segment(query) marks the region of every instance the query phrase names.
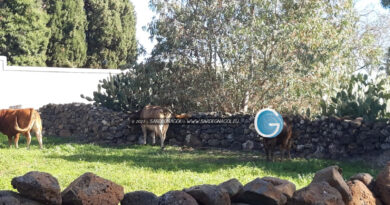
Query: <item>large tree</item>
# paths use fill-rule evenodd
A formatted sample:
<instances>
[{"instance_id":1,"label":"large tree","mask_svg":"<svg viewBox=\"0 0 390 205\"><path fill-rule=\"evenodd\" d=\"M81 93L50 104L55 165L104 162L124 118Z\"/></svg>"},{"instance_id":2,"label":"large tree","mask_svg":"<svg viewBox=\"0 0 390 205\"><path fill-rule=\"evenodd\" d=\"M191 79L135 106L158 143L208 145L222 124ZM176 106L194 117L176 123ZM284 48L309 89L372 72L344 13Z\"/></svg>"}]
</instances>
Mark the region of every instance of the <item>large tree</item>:
<instances>
[{"instance_id":1,"label":"large tree","mask_svg":"<svg viewBox=\"0 0 390 205\"><path fill-rule=\"evenodd\" d=\"M46 0L47 6L47 10L50 16L50 20L48 25L51 29L51 36L47 52L48 57L47 62L47 66L68 67L80 67L84 66L86 62L87 47L85 31L87 26L86 15L84 9L84 0L65 0L61 1L55 0Z\"/></svg>"},{"instance_id":2,"label":"large tree","mask_svg":"<svg viewBox=\"0 0 390 205\"><path fill-rule=\"evenodd\" d=\"M137 53L137 44L135 36L136 31L135 28L136 20L133 6L129 0L85 0L85 8L87 15L88 25L86 38L88 44L87 57L88 55L87 67L116 68L124 65L133 63L136 61Z\"/></svg>"},{"instance_id":3,"label":"large tree","mask_svg":"<svg viewBox=\"0 0 390 205\"><path fill-rule=\"evenodd\" d=\"M10 1L6 0L7 1L0 1L0 55L6 55L11 65L45 66L46 57L46 51L50 35L50 30L46 26L49 18L43 8L43 3L39 0L14 0Z\"/></svg>"},{"instance_id":4,"label":"large tree","mask_svg":"<svg viewBox=\"0 0 390 205\"><path fill-rule=\"evenodd\" d=\"M356 18L351 1L338 0L326 1L314 0L304 1L278 0L237 0L233 1L221 0L184 0L151 0L151 4L158 16L149 26L149 30L158 43L152 53L152 60L170 61L182 69L172 72L171 81L181 93L186 93L185 100L196 102L205 110L250 111L254 111L262 107L269 106L276 108L297 106L304 107L315 105L317 101L313 95L323 90L325 92L331 87L338 83L337 78L339 72L356 68L358 62L357 58L363 56L373 50L364 51L363 43L369 41L358 41L357 36Z\"/></svg>"}]
</instances>

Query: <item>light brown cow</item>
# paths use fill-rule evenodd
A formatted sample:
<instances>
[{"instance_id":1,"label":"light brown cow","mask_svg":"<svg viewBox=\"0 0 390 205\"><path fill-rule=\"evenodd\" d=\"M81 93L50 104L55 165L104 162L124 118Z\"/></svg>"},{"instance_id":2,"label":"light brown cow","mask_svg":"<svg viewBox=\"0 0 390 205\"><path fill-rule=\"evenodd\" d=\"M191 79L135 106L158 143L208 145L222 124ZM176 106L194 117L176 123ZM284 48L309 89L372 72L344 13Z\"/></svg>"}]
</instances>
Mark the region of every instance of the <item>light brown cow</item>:
<instances>
[{"instance_id":1,"label":"light brown cow","mask_svg":"<svg viewBox=\"0 0 390 205\"><path fill-rule=\"evenodd\" d=\"M18 141L21 133L27 138L27 148L31 147L30 146L31 140L31 136L30 132L33 131L37 138L41 149L43 148L42 141L42 122L39 114L35 109L30 108L28 109L6 109L0 110L0 132L1 132L8 136L9 147L11 147L12 143L12 139L14 136L14 143L16 148L18 148Z\"/></svg>"},{"instance_id":2,"label":"light brown cow","mask_svg":"<svg viewBox=\"0 0 390 205\"><path fill-rule=\"evenodd\" d=\"M141 144L146 144L147 132L148 130L151 131L152 141L153 144L157 143L156 142L155 137L157 134L160 138L161 148L164 149L164 142L166 138L166 133L168 129L170 119L175 118L180 119L187 118L190 116L186 114L177 115L173 114L171 110L167 108L165 108L158 106L147 105L143 109L140 114L140 119L144 122L140 124L142 129L143 134L143 138Z\"/></svg>"},{"instance_id":3,"label":"light brown cow","mask_svg":"<svg viewBox=\"0 0 390 205\"><path fill-rule=\"evenodd\" d=\"M142 123L141 126L143 134L143 140L142 144L146 144L147 130L151 131L152 141L153 145L154 144L156 143L155 136L156 135L160 136L161 148L164 149L164 142L166 138L166 133L168 129L169 125L169 121L172 117L173 116L172 111L166 108L163 108L159 106L154 106L148 105L143 108L143 109L140 114L140 119L146 122ZM155 121L156 122L151 122L151 121Z\"/></svg>"},{"instance_id":4,"label":"light brown cow","mask_svg":"<svg viewBox=\"0 0 390 205\"><path fill-rule=\"evenodd\" d=\"M266 154L267 160L274 160L274 156L273 158L274 152L276 147L279 147L280 151L280 159L282 162L285 152L286 151L287 151L288 159L291 159L291 155L290 152L295 134L293 132L293 125L292 120L290 117L284 116L283 118L284 120L283 129L281 133L277 136L273 138L263 138L263 143Z\"/></svg>"}]
</instances>

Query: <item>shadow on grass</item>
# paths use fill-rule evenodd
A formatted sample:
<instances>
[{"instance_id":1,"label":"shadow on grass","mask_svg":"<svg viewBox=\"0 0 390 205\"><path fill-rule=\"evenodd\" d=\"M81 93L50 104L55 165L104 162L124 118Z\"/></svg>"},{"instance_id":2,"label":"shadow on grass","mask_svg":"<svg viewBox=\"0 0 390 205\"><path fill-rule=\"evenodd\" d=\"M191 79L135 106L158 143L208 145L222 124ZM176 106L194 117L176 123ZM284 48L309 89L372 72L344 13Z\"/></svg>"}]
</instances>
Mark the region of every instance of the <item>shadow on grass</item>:
<instances>
[{"instance_id":1,"label":"shadow on grass","mask_svg":"<svg viewBox=\"0 0 390 205\"><path fill-rule=\"evenodd\" d=\"M312 159L311 160L297 159L291 161L277 162L267 162L262 158L248 155L244 156L240 154L229 156L219 156L225 154L217 152L210 152L207 154L200 152L186 153L181 157L176 155L182 155L184 154L176 151L170 151L167 153L156 153L140 152L136 154L128 154L124 153L119 156L117 155L103 155L90 153L74 154L67 156L51 156L51 158L58 158L76 162L79 161L98 162L102 162L110 164L114 164L127 162L126 166L150 168L156 171L160 170L169 171L175 171L186 170L201 173L207 173L216 171L222 169L232 169L238 167L256 168L274 173L278 176L295 177L299 174L304 175L311 174L323 168L336 164L343 168L345 174L349 176L358 172L368 172L375 175L375 170L368 167L358 166L357 164L345 163L333 161Z\"/></svg>"},{"instance_id":2,"label":"shadow on grass","mask_svg":"<svg viewBox=\"0 0 390 205\"><path fill-rule=\"evenodd\" d=\"M50 147L63 144L67 144L71 142L70 141L69 139L56 137L45 137L44 135L43 139L43 143L44 147ZM0 133L0 149L9 148L8 139L8 137ZM20 138L18 142L19 148L24 148L28 145L27 144L25 136L21 135L20 134ZM30 146L35 148L39 148L39 145L36 137L34 136L32 136L32 138ZM14 143L12 140L12 147L14 147ZM74 141L75 140L70 140L72 141Z\"/></svg>"},{"instance_id":3,"label":"shadow on grass","mask_svg":"<svg viewBox=\"0 0 390 205\"><path fill-rule=\"evenodd\" d=\"M297 177L298 174L303 175L312 174L319 170L328 166L336 164L343 168L343 175L347 178L356 173L361 172L366 172L375 176L378 170L358 162L353 163L318 159L295 159L290 161L276 162L267 162L260 152L240 152L217 150L205 150L183 151L179 148L175 147L169 147L162 152L158 146L141 146L137 145L127 146L112 147L81 143L70 142L70 138L62 138L46 137L44 143L45 149L48 150L47 158L56 159L61 159L73 162L99 162L107 164L123 164L123 166L133 167L148 168L157 171L177 171L186 170L201 173L206 173L239 167L245 167L251 169L260 169L265 172L269 172L278 177ZM0 143L0 148L8 148L8 141L6 140ZM20 147L25 147L25 139L21 139L19 143ZM32 149L38 149L36 139L35 138ZM63 151L57 152L51 152L54 148L58 148Z\"/></svg>"}]
</instances>

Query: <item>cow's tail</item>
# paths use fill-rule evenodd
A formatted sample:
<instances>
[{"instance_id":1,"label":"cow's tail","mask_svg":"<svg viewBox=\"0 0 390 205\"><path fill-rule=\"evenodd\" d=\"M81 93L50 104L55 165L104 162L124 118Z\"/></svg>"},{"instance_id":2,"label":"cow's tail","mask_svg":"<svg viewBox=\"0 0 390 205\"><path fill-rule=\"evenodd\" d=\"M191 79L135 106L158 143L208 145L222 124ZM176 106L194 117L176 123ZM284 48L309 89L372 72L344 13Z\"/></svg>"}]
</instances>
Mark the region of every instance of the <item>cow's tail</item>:
<instances>
[{"instance_id":1,"label":"cow's tail","mask_svg":"<svg viewBox=\"0 0 390 205\"><path fill-rule=\"evenodd\" d=\"M25 128L20 128L18 124L17 115L15 117L15 124L14 129L18 132L26 132L30 130L32 126L34 115L35 114L33 109L31 109L31 112L29 122L27 127Z\"/></svg>"}]
</instances>

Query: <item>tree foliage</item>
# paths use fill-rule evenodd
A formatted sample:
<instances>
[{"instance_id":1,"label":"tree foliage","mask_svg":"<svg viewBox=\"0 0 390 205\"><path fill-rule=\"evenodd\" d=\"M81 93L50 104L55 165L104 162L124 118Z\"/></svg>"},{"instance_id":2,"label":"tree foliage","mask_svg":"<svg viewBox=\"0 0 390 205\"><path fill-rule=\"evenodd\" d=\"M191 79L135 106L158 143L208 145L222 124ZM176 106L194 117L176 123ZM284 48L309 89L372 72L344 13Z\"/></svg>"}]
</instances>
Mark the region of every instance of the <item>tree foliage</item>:
<instances>
[{"instance_id":1,"label":"tree foliage","mask_svg":"<svg viewBox=\"0 0 390 205\"><path fill-rule=\"evenodd\" d=\"M122 65L135 63L137 55L137 43L135 37L135 24L136 22L133 5L127 0L108 0L104 1L98 0L85 0L85 8L87 16L88 24L86 39L88 44L88 49L87 53L88 57L87 63L87 67L111 68L117 68Z\"/></svg>"},{"instance_id":2,"label":"tree foliage","mask_svg":"<svg viewBox=\"0 0 390 205\"><path fill-rule=\"evenodd\" d=\"M19 65L40 66L45 65L46 57L46 51L50 35L50 30L46 26L48 20L48 16L42 7L42 2L39 0L14 0L10 1L0 1L0 54L7 57L11 65Z\"/></svg>"},{"instance_id":3,"label":"tree foliage","mask_svg":"<svg viewBox=\"0 0 390 205\"><path fill-rule=\"evenodd\" d=\"M47 54L48 57L47 62L47 66L64 67L81 67L85 65L86 61L87 48L85 31L87 26L86 15L84 9L84 0L65 0L61 1L55 0L46 0L48 14L50 15L50 20L48 25L51 29L51 33L52 33L48 47Z\"/></svg>"},{"instance_id":4,"label":"tree foliage","mask_svg":"<svg viewBox=\"0 0 390 205\"><path fill-rule=\"evenodd\" d=\"M271 0L260 0L230 1L224 0L214 1L150 0L151 5L159 16L149 25L149 31L158 42L152 53L152 60L168 61L180 68L181 72L172 72L172 78L185 83L177 84L177 89L187 91L192 94L182 97L188 101L197 102L198 107L189 109L223 111L256 111L260 108L270 106L274 108L317 107L319 100L318 95L320 90L326 85L324 92L331 91L331 87L336 85L338 78L333 77L343 71L355 68L359 58L367 56L372 49L364 51L362 45L365 41L357 38L356 17L353 8L352 1L343 1L339 0L327 1L313 0L309 1Z\"/></svg>"},{"instance_id":5,"label":"tree foliage","mask_svg":"<svg viewBox=\"0 0 390 205\"><path fill-rule=\"evenodd\" d=\"M254 112L263 107L272 107L276 109L302 110L310 112L310 108L318 109L322 95L334 93L333 88L339 86L361 63L363 67L374 62L378 53L375 47L370 47L373 37L367 33L362 35L357 32L357 19L352 6L352 1L319 1L259 0L231 1L223 0L213 1L151 0L150 3L157 15L147 29L157 41L151 57L146 64L134 67L133 73L112 78L102 83L99 91L93 96L96 103L108 102L112 105L117 103L122 104L115 109L129 110L133 108L138 109L148 103L164 105L169 105L178 112L201 111Z\"/></svg>"},{"instance_id":6,"label":"tree foliage","mask_svg":"<svg viewBox=\"0 0 390 205\"><path fill-rule=\"evenodd\" d=\"M116 68L128 66L136 62L137 54L137 43L135 37L135 15L133 5L127 0L108 0L104 1L96 0L66 0L62 1L54 0L22 0L8 1L0 0L0 54L7 56L11 64L18 65L29 65L73 67Z\"/></svg>"}]
</instances>

